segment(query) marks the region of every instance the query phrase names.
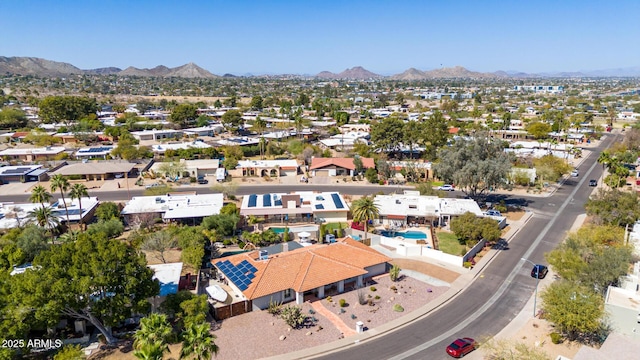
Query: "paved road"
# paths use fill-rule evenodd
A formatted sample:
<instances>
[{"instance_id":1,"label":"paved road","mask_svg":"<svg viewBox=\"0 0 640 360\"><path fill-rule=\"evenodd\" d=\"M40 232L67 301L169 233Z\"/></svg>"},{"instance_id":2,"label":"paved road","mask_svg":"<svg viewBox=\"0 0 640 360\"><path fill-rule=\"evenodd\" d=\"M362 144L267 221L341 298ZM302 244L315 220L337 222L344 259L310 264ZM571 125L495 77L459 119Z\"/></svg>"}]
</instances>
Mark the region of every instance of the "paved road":
<instances>
[{"instance_id":1,"label":"paved road","mask_svg":"<svg viewBox=\"0 0 640 360\"><path fill-rule=\"evenodd\" d=\"M521 260L522 256L534 262L544 262L544 254L554 248L561 242L579 214L584 213L584 204L594 188L588 187L588 179L599 179L603 168L596 163L599 152L610 145L615 139L615 135L609 135L602 143L582 164L579 169L581 174L579 178L569 179L552 197L527 199L529 210L533 211L534 215L524 228L513 238L507 249L498 254L473 283L453 299L432 313L395 331L320 357L329 359L449 359L444 351L447 345L457 337L472 337L479 339L495 335L518 314L535 289L535 280L529 276L531 265Z\"/></svg>"}]
</instances>

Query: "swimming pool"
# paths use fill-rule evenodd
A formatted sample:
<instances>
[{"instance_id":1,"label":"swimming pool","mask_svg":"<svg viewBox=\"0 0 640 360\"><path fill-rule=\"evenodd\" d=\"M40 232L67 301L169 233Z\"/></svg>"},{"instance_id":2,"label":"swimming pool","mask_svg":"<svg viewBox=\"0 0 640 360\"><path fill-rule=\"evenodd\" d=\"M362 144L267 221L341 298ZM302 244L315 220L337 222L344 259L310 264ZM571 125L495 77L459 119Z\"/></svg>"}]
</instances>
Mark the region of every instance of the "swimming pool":
<instances>
[{"instance_id":1,"label":"swimming pool","mask_svg":"<svg viewBox=\"0 0 640 360\"><path fill-rule=\"evenodd\" d=\"M423 232L419 231L407 231L403 232L399 231L388 231L384 230L386 231L381 231L381 235L385 236L386 237L396 237L398 236L403 237L407 239L427 239L427 234Z\"/></svg>"}]
</instances>

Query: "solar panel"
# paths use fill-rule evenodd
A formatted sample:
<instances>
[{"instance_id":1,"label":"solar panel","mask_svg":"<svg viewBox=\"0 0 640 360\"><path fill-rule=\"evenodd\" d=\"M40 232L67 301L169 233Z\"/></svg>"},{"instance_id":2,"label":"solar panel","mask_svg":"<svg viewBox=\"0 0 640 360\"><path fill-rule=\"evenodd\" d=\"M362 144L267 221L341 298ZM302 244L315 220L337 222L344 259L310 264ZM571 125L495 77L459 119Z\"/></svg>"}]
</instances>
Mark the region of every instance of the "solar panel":
<instances>
[{"instance_id":1,"label":"solar panel","mask_svg":"<svg viewBox=\"0 0 640 360\"><path fill-rule=\"evenodd\" d=\"M323 204L316 204L315 207L317 209L324 209L324 208Z\"/></svg>"},{"instance_id":2,"label":"solar panel","mask_svg":"<svg viewBox=\"0 0 640 360\"><path fill-rule=\"evenodd\" d=\"M264 194L263 197L263 206L266 207L271 207L271 195L269 194Z\"/></svg>"},{"instance_id":3,"label":"solar panel","mask_svg":"<svg viewBox=\"0 0 640 360\"><path fill-rule=\"evenodd\" d=\"M257 268L250 263L249 264L250 267L249 270L250 271L253 273L255 273L257 270Z\"/></svg>"},{"instance_id":4,"label":"solar panel","mask_svg":"<svg viewBox=\"0 0 640 360\"><path fill-rule=\"evenodd\" d=\"M246 275L249 280L250 278L250 280L254 278L255 276L256 275L252 272L251 272Z\"/></svg>"},{"instance_id":5,"label":"solar panel","mask_svg":"<svg viewBox=\"0 0 640 360\"><path fill-rule=\"evenodd\" d=\"M339 195L335 193L332 193L331 195L337 209L343 209L344 207L344 205L341 200Z\"/></svg>"},{"instance_id":6,"label":"solar panel","mask_svg":"<svg viewBox=\"0 0 640 360\"><path fill-rule=\"evenodd\" d=\"M256 207L257 197L257 195L253 194L252 193L249 197L248 207Z\"/></svg>"},{"instance_id":7,"label":"solar panel","mask_svg":"<svg viewBox=\"0 0 640 360\"><path fill-rule=\"evenodd\" d=\"M241 291L243 291L247 289L248 287L247 285L243 284L239 286L238 286Z\"/></svg>"},{"instance_id":8,"label":"solar panel","mask_svg":"<svg viewBox=\"0 0 640 360\"><path fill-rule=\"evenodd\" d=\"M274 205L277 206L282 206L282 201L281 199L277 199L274 201Z\"/></svg>"}]
</instances>

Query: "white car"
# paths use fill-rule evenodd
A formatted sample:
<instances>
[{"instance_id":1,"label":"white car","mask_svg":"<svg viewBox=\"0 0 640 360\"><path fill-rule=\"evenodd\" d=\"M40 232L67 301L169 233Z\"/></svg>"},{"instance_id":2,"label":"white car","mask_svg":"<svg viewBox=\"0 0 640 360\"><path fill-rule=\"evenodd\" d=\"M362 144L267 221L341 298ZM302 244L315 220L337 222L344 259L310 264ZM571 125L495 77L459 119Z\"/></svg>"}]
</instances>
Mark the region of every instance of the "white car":
<instances>
[{"instance_id":1,"label":"white car","mask_svg":"<svg viewBox=\"0 0 640 360\"><path fill-rule=\"evenodd\" d=\"M453 185L448 184L444 184L444 185L438 187L438 190L447 191L453 191L455 190Z\"/></svg>"},{"instance_id":2,"label":"white car","mask_svg":"<svg viewBox=\"0 0 640 360\"><path fill-rule=\"evenodd\" d=\"M571 177L577 177L579 176L579 172L577 170L573 170L570 174Z\"/></svg>"}]
</instances>

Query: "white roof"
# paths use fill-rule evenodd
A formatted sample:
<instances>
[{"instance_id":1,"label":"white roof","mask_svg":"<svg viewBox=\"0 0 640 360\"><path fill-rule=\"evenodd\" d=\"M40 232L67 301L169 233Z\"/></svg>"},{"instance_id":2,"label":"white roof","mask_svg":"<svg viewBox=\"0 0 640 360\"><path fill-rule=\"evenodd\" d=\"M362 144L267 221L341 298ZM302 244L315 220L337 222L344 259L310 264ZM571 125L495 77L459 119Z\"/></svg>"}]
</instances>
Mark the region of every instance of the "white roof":
<instances>
[{"instance_id":1,"label":"white roof","mask_svg":"<svg viewBox=\"0 0 640 360\"><path fill-rule=\"evenodd\" d=\"M22 225L29 221L29 213L34 210L41 207L40 203L0 203L0 229L8 229L17 227L19 223ZM69 220L72 222L79 222L81 216L79 203L78 199L74 199L66 198L67 209L69 213ZM99 205L98 197L84 197L82 200L82 217L84 218L91 213L93 209ZM58 200L51 205L52 213L62 222L66 221L66 212L62 200Z\"/></svg>"},{"instance_id":2,"label":"white roof","mask_svg":"<svg viewBox=\"0 0 640 360\"><path fill-rule=\"evenodd\" d=\"M241 207L241 214L246 215L264 215L281 214L285 213L290 214L312 214L330 211L348 211L349 207L343 197L337 192L324 192L320 193L308 192L294 192L290 194L279 193L255 194L244 196ZM292 208L285 208L281 198L285 195L300 195L300 207Z\"/></svg>"},{"instance_id":3,"label":"white roof","mask_svg":"<svg viewBox=\"0 0 640 360\"><path fill-rule=\"evenodd\" d=\"M174 294L178 292L179 283L183 265L182 261L178 263L169 263L152 265L148 265L154 272L152 279L157 279L160 284L160 296L165 296L170 294Z\"/></svg>"},{"instance_id":4,"label":"white roof","mask_svg":"<svg viewBox=\"0 0 640 360\"><path fill-rule=\"evenodd\" d=\"M13 175L22 175L27 174L37 169L42 168L42 165L22 165L20 166L8 166L0 167L0 175L8 176Z\"/></svg>"},{"instance_id":5,"label":"white roof","mask_svg":"<svg viewBox=\"0 0 640 360\"><path fill-rule=\"evenodd\" d=\"M483 215L478 203L470 199L439 198L435 196L425 196L421 195L417 192L408 192L403 194L381 195L377 195L374 200L378 207L381 216L389 215L410 216L425 216L438 217L442 215L461 215L467 212L471 212L479 216Z\"/></svg>"},{"instance_id":6,"label":"white roof","mask_svg":"<svg viewBox=\"0 0 640 360\"><path fill-rule=\"evenodd\" d=\"M217 143L224 146L227 145L231 146L238 145L242 146L243 145L255 145L259 144L260 140L258 138L246 137L232 137L234 138L229 138L216 141L219 142Z\"/></svg>"},{"instance_id":7,"label":"white roof","mask_svg":"<svg viewBox=\"0 0 640 360\"><path fill-rule=\"evenodd\" d=\"M7 149L0 151L0 156L7 156L26 155L30 154L37 155L54 155L65 151L65 147L43 147L39 148L15 148Z\"/></svg>"},{"instance_id":8,"label":"white roof","mask_svg":"<svg viewBox=\"0 0 640 360\"><path fill-rule=\"evenodd\" d=\"M136 131L130 133L134 136L138 135L136 136L151 134L156 134L175 133L180 133L184 132L182 130L166 129L159 129L161 130L155 129L150 129L152 130L148 130Z\"/></svg>"},{"instance_id":9,"label":"white roof","mask_svg":"<svg viewBox=\"0 0 640 360\"><path fill-rule=\"evenodd\" d=\"M281 168L296 168L299 166L297 160L242 160L238 162L236 168L240 169L241 168L265 168L272 169L278 166Z\"/></svg>"},{"instance_id":10,"label":"white roof","mask_svg":"<svg viewBox=\"0 0 640 360\"><path fill-rule=\"evenodd\" d=\"M212 146L201 141L194 141L192 142L186 142L170 144L151 145L153 152L159 153L163 153L167 150L173 150L193 148L198 148L202 149L211 147Z\"/></svg>"},{"instance_id":11,"label":"white roof","mask_svg":"<svg viewBox=\"0 0 640 360\"><path fill-rule=\"evenodd\" d=\"M216 194L186 195L175 195L143 196L133 197L126 205L121 214L126 215L145 213L163 213L163 219L173 219L203 217L219 214L220 210L223 205L223 194Z\"/></svg>"},{"instance_id":12,"label":"white roof","mask_svg":"<svg viewBox=\"0 0 640 360\"><path fill-rule=\"evenodd\" d=\"M213 124L207 126L191 128L184 129L182 130L186 133L193 133L212 132L220 132L224 130L224 126L220 124Z\"/></svg>"}]
</instances>

